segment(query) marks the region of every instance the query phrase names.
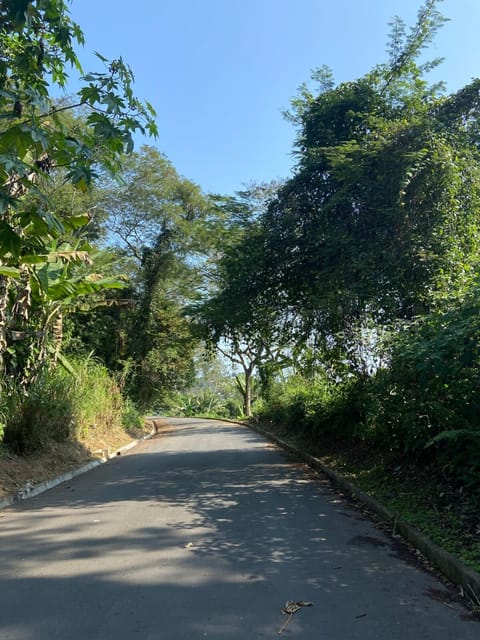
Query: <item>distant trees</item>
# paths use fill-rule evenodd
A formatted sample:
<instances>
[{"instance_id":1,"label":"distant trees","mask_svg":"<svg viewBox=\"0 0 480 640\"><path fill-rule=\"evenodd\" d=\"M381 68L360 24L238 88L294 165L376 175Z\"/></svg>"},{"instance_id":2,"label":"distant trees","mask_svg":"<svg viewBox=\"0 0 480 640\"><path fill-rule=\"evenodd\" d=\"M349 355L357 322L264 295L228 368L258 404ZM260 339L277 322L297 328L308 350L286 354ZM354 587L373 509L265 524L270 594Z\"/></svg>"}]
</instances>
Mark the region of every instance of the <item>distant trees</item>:
<instances>
[{"instance_id":1,"label":"distant trees","mask_svg":"<svg viewBox=\"0 0 480 640\"><path fill-rule=\"evenodd\" d=\"M216 349L228 360L234 364L239 372L237 384L243 398L243 414L248 416L252 415L252 387L254 374L258 374L263 388L267 389L272 375L288 365L290 358L286 326L291 320L286 313L279 312L278 307L273 308L263 289L264 278L267 268L265 249L267 238L260 220L267 204L273 196L278 185L252 185L226 203L237 216L237 223L231 234L234 239L224 243L223 254L218 258L216 274L210 291L191 311L200 334L210 349Z\"/></svg>"},{"instance_id":2,"label":"distant trees","mask_svg":"<svg viewBox=\"0 0 480 640\"><path fill-rule=\"evenodd\" d=\"M194 376L194 358L199 342L183 309L199 297L205 285L210 257L218 242L217 229L224 214L195 184L179 175L166 157L152 147L145 146L125 159L117 176L112 181L106 175L94 195L101 243L117 256L117 268L129 275L129 286L121 294L116 307L97 310L97 324L92 328L92 314L77 316L75 331L86 349L93 348L97 351L99 342L108 344L107 352L100 352L107 363L115 369L128 371L128 390L142 406L148 407L163 402L168 395L190 385ZM72 347L79 346L74 340Z\"/></svg>"}]
</instances>

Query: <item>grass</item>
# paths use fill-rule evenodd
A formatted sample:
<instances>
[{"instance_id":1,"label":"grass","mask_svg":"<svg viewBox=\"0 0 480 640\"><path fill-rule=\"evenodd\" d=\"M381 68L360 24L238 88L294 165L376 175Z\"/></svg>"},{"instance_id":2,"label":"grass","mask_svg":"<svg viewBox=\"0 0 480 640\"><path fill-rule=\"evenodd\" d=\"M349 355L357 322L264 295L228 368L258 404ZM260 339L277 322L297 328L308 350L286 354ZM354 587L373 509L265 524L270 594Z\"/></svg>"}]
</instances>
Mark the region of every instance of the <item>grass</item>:
<instances>
[{"instance_id":1,"label":"grass","mask_svg":"<svg viewBox=\"0 0 480 640\"><path fill-rule=\"evenodd\" d=\"M145 434L143 423L134 405L122 397L120 387L103 365L90 359L75 361L75 376L60 368L44 371L29 388L28 394L22 393L14 387L10 390L9 399L1 415L6 426L3 442L0 446L0 498L17 493L23 487L57 477L65 472L78 467L107 450L113 451Z\"/></svg>"}]
</instances>

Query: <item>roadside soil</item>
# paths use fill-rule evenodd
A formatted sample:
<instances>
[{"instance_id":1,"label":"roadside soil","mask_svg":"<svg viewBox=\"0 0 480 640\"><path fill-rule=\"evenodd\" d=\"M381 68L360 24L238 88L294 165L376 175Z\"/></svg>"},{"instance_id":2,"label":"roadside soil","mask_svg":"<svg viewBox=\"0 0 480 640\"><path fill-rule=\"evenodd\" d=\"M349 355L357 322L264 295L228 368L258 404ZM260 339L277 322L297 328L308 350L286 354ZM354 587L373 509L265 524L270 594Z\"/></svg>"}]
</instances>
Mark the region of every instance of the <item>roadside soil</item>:
<instances>
[{"instance_id":1,"label":"roadside soil","mask_svg":"<svg viewBox=\"0 0 480 640\"><path fill-rule=\"evenodd\" d=\"M5 449L0 449L0 499L19 494L22 490L52 479L82 466L90 461L103 458L105 451L112 452L150 433L150 428L126 431L119 427L117 429L103 430L98 428L90 432L88 436L80 441L69 441L62 443L51 443L41 452L26 456L16 455Z\"/></svg>"}]
</instances>

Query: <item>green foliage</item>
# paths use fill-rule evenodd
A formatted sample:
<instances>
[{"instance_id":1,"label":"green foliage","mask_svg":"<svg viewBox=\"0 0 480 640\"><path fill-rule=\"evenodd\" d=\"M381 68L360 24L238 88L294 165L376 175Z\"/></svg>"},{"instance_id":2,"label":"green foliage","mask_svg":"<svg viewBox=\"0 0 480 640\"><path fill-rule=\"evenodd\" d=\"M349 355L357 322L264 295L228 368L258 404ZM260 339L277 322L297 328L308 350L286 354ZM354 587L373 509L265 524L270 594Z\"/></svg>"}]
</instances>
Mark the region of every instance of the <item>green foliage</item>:
<instances>
[{"instance_id":1,"label":"green foliage","mask_svg":"<svg viewBox=\"0 0 480 640\"><path fill-rule=\"evenodd\" d=\"M70 379L72 399L74 404L75 418L75 435L80 438L86 437L90 430L99 427L107 431L122 424L123 406L123 400L118 383L103 364L99 363L92 359L78 361L73 363L75 372L74 379Z\"/></svg>"},{"instance_id":2,"label":"green foliage","mask_svg":"<svg viewBox=\"0 0 480 640\"><path fill-rule=\"evenodd\" d=\"M269 421L285 427L302 435L310 443L319 443L324 439L333 440L354 439L363 419L363 389L361 381L350 379L342 383L331 383L326 377L320 376L315 379L305 380L299 376L295 376L278 385L275 392L275 400L265 403L257 414L260 419Z\"/></svg>"},{"instance_id":3,"label":"green foliage","mask_svg":"<svg viewBox=\"0 0 480 640\"><path fill-rule=\"evenodd\" d=\"M31 453L45 449L53 442L62 442L69 439L85 437L89 431L100 425L107 430L121 424L123 401L117 384L108 373L105 367L91 360L73 362L75 372L74 377L61 367L53 369L44 369L32 384L27 395L12 383L9 393L11 400L5 417L6 425L4 443L14 451L20 453Z\"/></svg>"},{"instance_id":4,"label":"green foliage","mask_svg":"<svg viewBox=\"0 0 480 640\"><path fill-rule=\"evenodd\" d=\"M227 404L222 396L214 392L207 390L196 391L181 394L177 394L167 400L165 408L171 415L180 416L193 417L197 416L213 418L220 418L228 416Z\"/></svg>"},{"instance_id":5,"label":"green foliage","mask_svg":"<svg viewBox=\"0 0 480 640\"><path fill-rule=\"evenodd\" d=\"M150 408L165 400L168 395L190 385L194 375L194 357L197 340L193 334L190 321L184 313L184 306L198 297L205 286L207 263L216 239L212 231L216 224L218 210L195 184L180 176L167 158L153 148L146 146L125 160L116 181L106 178L94 195L105 235L104 242L112 244L120 263L129 277L130 286L120 294L109 296L109 305L88 314L76 315L71 331L70 347L78 352L94 350L111 369L121 370L128 361L131 370L126 383L129 391L142 408Z\"/></svg>"},{"instance_id":6,"label":"green foliage","mask_svg":"<svg viewBox=\"0 0 480 640\"><path fill-rule=\"evenodd\" d=\"M433 457L448 473L467 483L478 483L480 451L480 393L478 387L480 368L480 288L476 284L463 299L453 301L447 311L433 313L420 318L401 333L392 346L391 363L388 369L378 373L372 388L372 405L367 436L383 447L411 456Z\"/></svg>"},{"instance_id":7,"label":"green foliage","mask_svg":"<svg viewBox=\"0 0 480 640\"><path fill-rule=\"evenodd\" d=\"M420 8L416 24L409 30L398 17L392 23L388 63L378 65L362 78L335 86L330 72L324 67L314 75L320 86L317 95L303 84L288 116L297 125L296 170L220 259L216 292L202 304L197 317L210 345L230 345L234 354L248 348L264 389L263 418L285 424L318 442L323 438L350 438L352 442L366 441L386 456L428 462L465 484L479 482L479 350L480 161L479 96L480 80L476 79L455 94L446 95L442 84L430 84L425 76L440 60L419 64L419 58L443 23L436 0L427 0ZM307 379L291 377L284 387L278 385L278 371L268 371L276 346L286 347L290 367Z\"/></svg>"},{"instance_id":8,"label":"green foliage","mask_svg":"<svg viewBox=\"0 0 480 640\"><path fill-rule=\"evenodd\" d=\"M266 269L265 254L266 233L258 219L273 195L273 185L268 186L263 185L242 194L241 200L231 200L235 215L242 214L233 239L225 246L223 254L218 260L214 281L215 286L208 297L189 309L189 313L194 317L198 334L205 342L211 352L217 350L243 373L243 414L251 416L252 382L255 371L259 372L263 387L266 391L272 378L292 362L288 352L289 340L286 336L285 325L292 322L287 309L283 314L277 307L273 308L264 294L263 275Z\"/></svg>"},{"instance_id":9,"label":"green foliage","mask_svg":"<svg viewBox=\"0 0 480 640\"><path fill-rule=\"evenodd\" d=\"M0 267L0 367L7 366L7 373L15 375L25 388L45 361L58 358L61 340L60 326L62 315L80 298L97 294L105 289L123 286L118 278L104 277L93 269L92 248L85 240L89 214L77 206L64 204L66 195L86 192L97 178L100 170L116 172L123 154L131 151L134 131L155 133L154 113L150 105L139 102L132 93L133 74L121 58L111 62L98 55L105 71L84 75L77 102L59 103L53 97L53 86L65 87L68 79L67 69L70 65L81 71L75 51L76 44L83 44L83 33L69 17L66 3L60 0L3 2L0 9ZM17 346L19 338L30 341ZM79 197L86 205L88 199Z\"/></svg>"},{"instance_id":10,"label":"green foliage","mask_svg":"<svg viewBox=\"0 0 480 640\"><path fill-rule=\"evenodd\" d=\"M121 419L123 428L128 432L133 434L141 432L144 426L144 421L143 416L136 405L130 398L126 397L123 402Z\"/></svg>"},{"instance_id":11,"label":"green foliage","mask_svg":"<svg viewBox=\"0 0 480 640\"><path fill-rule=\"evenodd\" d=\"M145 253L159 246L160 241L180 258L194 255L199 259L207 254L215 239L213 232L217 210L196 184L179 175L169 160L156 149L145 144L138 153L133 153L123 161L121 170L113 181L105 175L101 190L97 194L99 208L103 211L105 230L109 236L109 241L140 265L145 258Z\"/></svg>"},{"instance_id":12,"label":"green foliage","mask_svg":"<svg viewBox=\"0 0 480 640\"><path fill-rule=\"evenodd\" d=\"M322 92L315 96L304 87L294 105L294 119L298 127L296 150L298 161L294 176L281 188L263 216L265 270L255 281L272 308L287 307L301 322L305 336L315 330L327 337L350 329L366 316L381 324L399 318L410 319L435 307L439 299L478 268L480 220L478 133L478 80L453 96L444 96L439 85L429 85L423 76L433 65L419 65L416 60L443 21L433 0L422 5L417 23L409 32L397 20L393 27L390 64L380 65L360 79L334 86L323 72Z\"/></svg>"},{"instance_id":13,"label":"green foliage","mask_svg":"<svg viewBox=\"0 0 480 640\"><path fill-rule=\"evenodd\" d=\"M60 368L54 376L43 370L31 387L28 396L23 395L19 389L15 391L15 409L8 417L4 437L4 443L11 449L17 453L31 453L47 448L51 442L62 442L74 436L75 429L73 401L70 389L71 381Z\"/></svg>"},{"instance_id":14,"label":"green foliage","mask_svg":"<svg viewBox=\"0 0 480 640\"><path fill-rule=\"evenodd\" d=\"M135 365L134 373L130 383L130 390L141 406L147 408L160 402L171 392L182 390L190 385L194 378L194 359L197 343L192 331L190 322L182 314L182 309L178 302L169 298L160 281L155 284L151 298L146 305L144 297L137 315L129 319L134 324L129 340L129 344Z\"/></svg>"}]
</instances>

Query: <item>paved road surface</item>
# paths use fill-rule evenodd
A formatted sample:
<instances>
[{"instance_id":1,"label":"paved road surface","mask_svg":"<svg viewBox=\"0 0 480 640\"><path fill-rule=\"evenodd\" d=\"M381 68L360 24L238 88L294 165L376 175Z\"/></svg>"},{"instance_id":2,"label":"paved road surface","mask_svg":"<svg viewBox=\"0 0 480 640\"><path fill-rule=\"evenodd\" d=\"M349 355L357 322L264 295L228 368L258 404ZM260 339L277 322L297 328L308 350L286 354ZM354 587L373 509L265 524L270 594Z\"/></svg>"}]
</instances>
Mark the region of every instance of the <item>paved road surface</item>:
<instances>
[{"instance_id":1,"label":"paved road surface","mask_svg":"<svg viewBox=\"0 0 480 640\"><path fill-rule=\"evenodd\" d=\"M443 585L406 558L407 554L360 514L328 489L328 485L303 466L289 462L282 453L244 427L180 418L171 433L143 442L129 453L44 494L0 513L0 639L5 640L179 640L187 639L248 640L278 637L278 631L288 618L280 612L286 600L311 600L315 605L295 613L281 637L311 640L479 640L480 623L471 620L459 604L442 601L449 595Z\"/></svg>"}]
</instances>

